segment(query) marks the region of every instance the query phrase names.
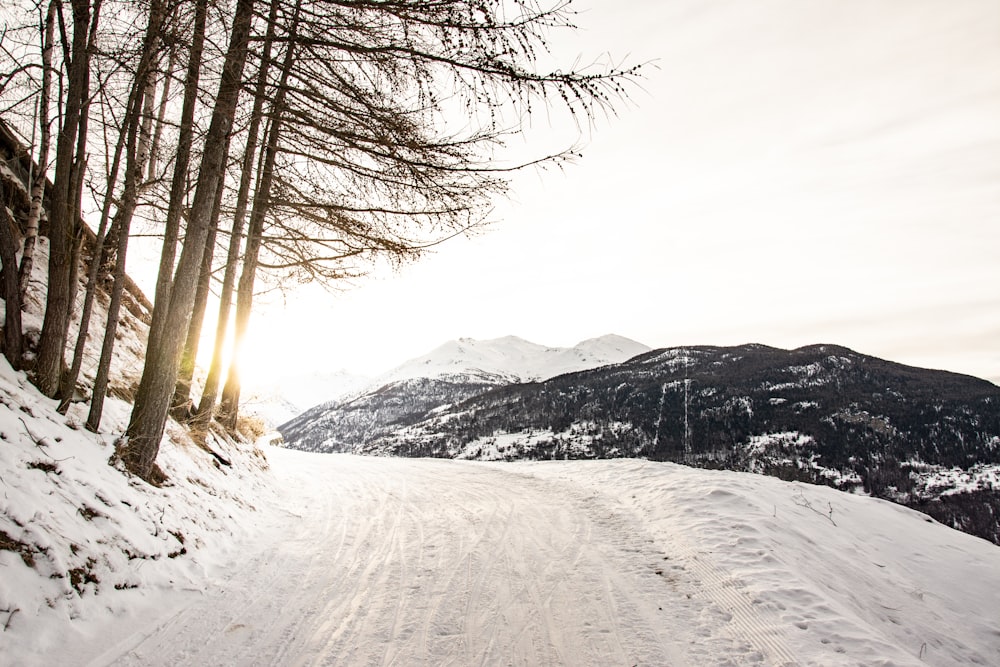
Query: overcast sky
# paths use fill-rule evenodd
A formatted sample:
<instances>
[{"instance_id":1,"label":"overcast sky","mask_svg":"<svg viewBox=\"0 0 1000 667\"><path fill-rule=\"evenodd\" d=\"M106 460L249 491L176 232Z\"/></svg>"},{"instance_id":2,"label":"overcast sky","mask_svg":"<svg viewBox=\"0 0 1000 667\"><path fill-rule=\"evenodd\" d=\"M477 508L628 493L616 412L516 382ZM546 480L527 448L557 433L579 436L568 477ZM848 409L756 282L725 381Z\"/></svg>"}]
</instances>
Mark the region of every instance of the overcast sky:
<instances>
[{"instance_id":1,"label":"overcast sky","mask_svg":"<svg viewBox=\"0 0 1000 667\"><path fill-rule=\"evenodd\" d=\"M557 43L567 63L610 54L615 61L657 61L617 118L601 119L585 140L584 159L563 171L518 175L510 201L497 201L492 229L472 240L458 239L398 273L359 281L353 289L335 297L307 288L282 304L278 298L255 316L254 354L261 370L288 372L340 369L373 375L456 337L489 338L512 334L546 345L564 346L607 333L619 333L654 347L757 342L787 348L823 342L914 365L947 369L1000 380L1000 1L987 0L578 0L580 33Z\"/></svg>"}]
</instances>

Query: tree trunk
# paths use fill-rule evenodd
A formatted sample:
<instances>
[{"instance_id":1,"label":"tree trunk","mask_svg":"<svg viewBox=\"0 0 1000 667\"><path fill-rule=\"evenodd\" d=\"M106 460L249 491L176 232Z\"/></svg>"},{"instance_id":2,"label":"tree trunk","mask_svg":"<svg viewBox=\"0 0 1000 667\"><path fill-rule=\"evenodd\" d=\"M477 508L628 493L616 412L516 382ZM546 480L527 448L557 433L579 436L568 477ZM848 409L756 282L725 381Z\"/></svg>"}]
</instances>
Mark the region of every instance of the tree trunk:
<instances>
[{"instance_id":1,"label":"tree trunk","mask_svg":"<svg viewBox=\"0 0 1000 667\"><path fill-rule=\"evenodd\" d=\"M137 205L139 181L143 174L144 160L139 143L140 125L145 98L152 94L148 86L156 56L164 14L163 3L157 0L151 4L143 51L136 73L126 113L128 122L124 130L127 134L125 147L126 163L123 192L116 215L118 232L113 284L101 352L86 427L93 432L98 432L110 376L110 370L120 313L121 299L125 281L125 265L131 221Z\"/></svg>"},{"instance_id":2,"label":"tree trunk","mask_svg":"<svg viewBox=\"0 0 1000 667\"><path fill-rule=\"evenodd\" d=\"M237 291L237 304L233 353L220 407L220 422L232 431L236 429L241 383L239 372L239 363L242 345L245 339L252 307L254 286L265 217L269 207L272 182L288 80L295 57L295 44L301 0L297 0L288 33L286 50L279 83L273 103L265 157L253 203L242 272Z\"/></svg>"},{"instance_id":3,"label":"tree trunk","mask_svg":"<svg viewBox=\"0 0 1000 667\"><path fill-rule=\"evenodd\" d=\"M134 196L131 202L123 204L124 208L120 209L116 216L122 216L123 220L121 227L122 232L118 238L118 243L111 295L100 359L98 364L86 427L89 431L98 432L103 412L103 408L110 377L110 369L114 348L115 338L120 317L120 308L125 276L124 269L130 223L135 207ZM129 196L129 188L135 189L135 183L129 184L129 179L127 174L124 198Z\"/></svg>"},{"instance_id":4,"label":"tree trunk","mask_svg":"<svg viewBox=\"0 0 1000 667\"><path fill-rule=\"evenodd\" d=\"M172 407L178 417L189 418L194 414L191 408L191 388L198 352L199 345L210 289L216 242L224 189L225 171L223 171L213 208L212 218L203 256L195 297L193 313L186 338L172 403Z\"/></svg>"},{"instance_id":5,"label":"tree trunk","mask_svg":"<svg viewBox=\"0 0 1000 667\"><path fill-rule=\"evenodd\" d=\"M153 314L146 348L157 348L166 320L165 310L169 307L172 276L175 262L181 215L188 187L190 156L194 133L194 115L197 101L207 15L207 0L197 0L191 47L188 60L178 140L164 230L164 238L154 295Z\"/></svg>"},{"instance_id":6,"label":"tree trunk","mask_svg":"<svg viewBox=\"0 0 1000 667\"><path fill-rule=\"evenodd\" d=\"M110 171L108 175L101 217L96 235L93 253L88 271L84 302L80 319L80 324L71 367L63 382L58 410L61 414L66 414L81 370L97 288L100 281L99 277L104 250L111 207L122 156L128 132L121 132L117 141ZM122 121L127 128L131 122L131 114L133 110L129 107Z\"/></svg>"},{"instance_id":7,"label":"tree trunk","mask_svg":"<svg viewBox=\"0 0 1000 667\"><path fill-rule=\"evenodd\" d=\"M73 24L72 60L69 66L69 79L63 121L57 144L55 179L51 199L49 233L50 243L48 287L45 313L35 368L35 383L43 394L54 397L59 390L65 344L66 326L70 308L69 270L72 251L75 206L72 200L74 195L73 180L75 150L89 69L88 29L91 17L89 0L72 0ZM99 7L93 12L96 25Z\"/></svg>"},{"instance_id":8,"label":"tree trunk","mask_svg":"<svg viewBox=\"0 0 1000 667\"><path fill-rule=\"evenodd\" d=\"M233 124L245 64L254 0L237 0L230 38L211 121L205 143L193 205L170 294L169 306L163 309L162 334L157 344L148 346L146 359L129 426L120 451L122 460L129 470L148 481L155 481L158 475L155 463L177 377L184 339L191 317L198 272L208 234L212 207L226 162L226 138Z\"/></svg>"},{"instance_id":9,"label":"tree trunk","mask_svg":"<svg viewBox=\"0 0 1000 667\"><path fill-rule=\"evenodd\" d=\"M34 253L43 206L44 192L47 179L47 167L51 136L49 124L49 112L52 76L52 51L54 38L55 8L56 0L51 0L46 15L42 46L42 84L39 100L38 124L40 139L37 162L38 168L31 185L31 206L26 224L25 235L19 272L19 289L22 305L27 295L27 291L33 266Z\"/></svg>"},{"instance_id":10,"label":"tree trunk","mask_svg":"<svg viewBox=\"0 0 1000 667\"><path fill-rule=\"evenodd\" d=\"M15 222L8 212L6 187L0 179L0 260L2 264L3 296L5 300L4 353L13 369L18 370L22 367L22 335L21 306L16 255L19 239L19 231Z\"/></svg>"},{"instance_id":11,"label":"tree trunk","mask_svg":"<svg viewBox=\"0 0 1000 667\"><path fill-rule=\"evenodd\" d=\"M82 208L83 183L88 161L86 151L88 135L90 99L90 78L88 70L84 91L85 99L81 109L81 116L73 175L73 243L69 271L69 315L66 320L64 340L68 342L70 325L79 287L79 277L85 233ZM59 405L56 410L65 415L75 390L75 385L79 372L73 373L72 366L77 363L74 353L74 360L69 371L60 375ZM88 58L92 58L97 51L97 23L95 15L88 41ZM95 5L95 11L99 9L99 5Z\"/></svg>"},{"instance_id":12,"label":"tree trunk","mask_svg":"<svg viewBox=\"0 0 1000 667\"><path fill-rule=\"evenodd\" d=\"M78 161L74 175L74 216L73 237L69 269L69 289L68 298L69 304L68 315L66 319L64 339L68 341L68 334L79 287L79 273L84 237L84 223L81 216L81 209L83 182L83 178L86 167L86 159ZM81 139L78 145L78 155L83 155L86 149L86 142L84 138L87 130L85 123L81 123L80 135ZM66 373L60 373L60 394L65 392ZM83 107L88 109L89 104Z\"/></svg>"},{"instance_id":13,"label":"tree trunk","mask_svg":"<svg viewBox=\"0 0 1000 667\"><path fill-rule=\"evenodd\" d=\"M89 134L89 111L91 103L89 63L97 52L97 40L98 14L101 2L97 0L94 7L94 16L89 30L87 51L88 67L83 86L83 101L81 106L77 145L72 176L73 209L72 216L73 241L69 272L69 315L66 322L66 333L63 337L65 347L71 318L79 286L79 271L84 239L85 223L82 216L82 201L84 180L88 162L87 145ZM61 382L65 379L61 375Z\"/></svg>"},{"instance_id":14,"label":"tree trunk","mask_svg":"<svg viewBox=\"0 0 1000 667\"><path fill-rule=\"evenodd\" d=\"M146 180L153 181L157 179L158 163L158 158L163 128L165 123L166 111L173 78L173 74L177 59L177 49L171 47L166 68L164 75L164 82L158 110L155 128L153 134Z\"/></svg>"},{"instance_id":15,"label":"tree trunk","mask_svg":"<svg viewBox=\"0 0 1000 667\"><path fill-rule=\"evenodd\" d=\"M223 353L229 323L233 292L238 268L238 261L257 152L257 142L263 115L263 108L266 98L268 76L277 15L278 1L272 0L262 54L242 165L240 182L221 291L216 334L210 368L195 417L195 423L207 424L211 419L216 403L223 370Z\"/></svg>"},{"instance_id":16,"label":"tree trunk","mask_svg":"<svg viewBox=\"0 0 1000 667\"><path fill-rule=\"evenodd\" d=\"M141 171L137 182L142 185L151 154L151 150L156 82L150 71L146 85L144 96L144 104L139 136L137 165Z\"/></svg>"}]
</instances>

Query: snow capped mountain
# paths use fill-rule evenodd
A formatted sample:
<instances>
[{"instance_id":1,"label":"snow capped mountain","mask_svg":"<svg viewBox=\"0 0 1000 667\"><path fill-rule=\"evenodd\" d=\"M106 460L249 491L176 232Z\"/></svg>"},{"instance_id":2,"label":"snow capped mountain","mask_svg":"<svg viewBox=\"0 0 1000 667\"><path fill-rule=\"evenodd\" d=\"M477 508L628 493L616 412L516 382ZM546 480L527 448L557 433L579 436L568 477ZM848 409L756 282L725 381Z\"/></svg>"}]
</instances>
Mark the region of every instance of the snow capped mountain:
<instances>
[{"instance_id":1,"label":"snow capped mountain","mask_svg":"<svg viewBox=\"0 0 1000 667\"><path fill-rule=\"evenodd\" d=\"M378 378L367 391L339 400L317 405L278 427L289 446L310 451L351 451L376 437L387 434L395 424L410 423L422 418L430 411L443 408L499 386L554 377L562 374L621 362L648 351L648 346L617 335L608 335L584 341L571 348L545 347L511 335L486 341L464 338L450 341L424 355L408 361Z\"/></svg>"},{"instance_id":2,"label":"snow capped mountain","mask_svg":"<svg viewBox=\"0 0 1000 667\"><path fill-rule=\"evenodd\" d=\"M607 335L583 341L570 348L550 347L537 344L515 336L507 336L490 340L463 338L449 341L425 354L407 361L375 378L353 374L343 371L310 373L280 378L265 389L249 393L240 405L243 410L262 419L271 426L283 425L308 412L313 413L320 408L359 398L390 386L397 390L410 391L415 386L426 387L428 379L445 387L457 385L481 387L547 379L562 374L620 362L651 350L648 346L618 335ZM421 380L407 388L399 382Z\"/></svg>"},{"instance_id":3,"label":"snow capped mountain","mask_svg":"<svg viewBox=\"0 0 1000 667\"><path fill-rule=\"evenodd\" d=\"M418 378L437 378L446 375L480 373L505 377L511 382L543 380L558 375L621 362L650 350L650 347L624 337L612 334L583 341L570 348L546 347L515 336L507 336L489 340L465 338L449 341L428 353L408 361L378 378L377 384L385 384L400 380Z\"/></svg>"},{"instance_id":4,"label":"snow capped mountain","mask_svg":"<svg viewBox=\"0 0 1000 667\"><path fill-rule=\"evenodd\" d=\"M567 355L576 355L583 363L594 358L612 360L608 363L617 363L651 350L648 346L618 335L610 334L603 336L585 340L566 351Z\"/></svg>"}]
</instances>

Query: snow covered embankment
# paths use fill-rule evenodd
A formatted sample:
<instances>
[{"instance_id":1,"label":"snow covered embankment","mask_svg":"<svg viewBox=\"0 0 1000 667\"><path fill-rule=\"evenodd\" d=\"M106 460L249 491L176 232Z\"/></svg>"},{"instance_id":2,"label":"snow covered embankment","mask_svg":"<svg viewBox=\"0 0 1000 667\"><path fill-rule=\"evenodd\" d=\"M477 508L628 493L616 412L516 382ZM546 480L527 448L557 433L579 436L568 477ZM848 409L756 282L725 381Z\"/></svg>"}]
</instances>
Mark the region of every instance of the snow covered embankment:
<instances>
[{"instance_id":1,"label":"snow covered embankment","mask_svg":"<svg viewBox=\"0 0 1000 667\"><path fill-rule=\"evenodd\" d=\"M65 418L54 410L55 402L39 394L22 373L17 373L0 357L0 644L3 664L78 664L81 658L80 648L99 631L102 641L113 640L116 632L129 633L130 622L155 608L156 615L171 607L186 591L202 590L210 574L232 559L233 544L253 531L254 506L273 496L265 459L258 448L215 441L212 446L233 462L231 467L220 467L209 453L198 447L171 421L158 462L170 479L163 488L155 488L108 465L115 435L125 430L131 406L109 396L99 436L85 431L86 404L74 404Z\"/></svg>"},{"instance_id":2,"label":"snow covered embankment","mask_svg":"<svg viewBox=\"0 0 1000 667\"><path fill-rule=\"evenodd\" d=\"M1000 665L1000 547L949 528L916 511L882 500L844 493L828 488L742 473L693 469L671 464L618 459L614 461L522 464L542 479L568 481L617 498L636 513L665 553L664 575L676 581L678 592L711 602L727 628L766 655L770 664L833 665Z\"/></svg>"}]
</instances>

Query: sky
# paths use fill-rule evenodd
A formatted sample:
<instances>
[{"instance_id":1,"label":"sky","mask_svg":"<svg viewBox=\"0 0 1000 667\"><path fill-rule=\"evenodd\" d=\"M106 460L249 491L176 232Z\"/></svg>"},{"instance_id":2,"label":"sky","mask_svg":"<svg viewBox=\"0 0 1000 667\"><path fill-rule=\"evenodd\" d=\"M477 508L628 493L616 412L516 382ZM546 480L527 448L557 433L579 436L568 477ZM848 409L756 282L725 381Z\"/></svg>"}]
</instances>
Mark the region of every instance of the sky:
<instances>
[{"instance_id":1,"label":"sky","mask_svg":"<svg viewBox=\"0 0 1000 667\"><path fill-rule=\"evenodd\" d=\"M786 348L830 342L893 361L966 373L1000 382L1000 4L993 0L577 0L579 32L554 38L555 58L651 63L641 84L612 118L600 117L580 135L584 158L562 170L526 171L513 178L510 198L496 200L490 229L474 238L450 240L424 259L395 271L380 270L335 295L312 286L261 299L248 348L247 382L339 368L373 376L456 337L492 338L511 334L551 346L569 346L587 338L615 332L654 347L759 343ZM577 136L577 130L554 114L555 128L540 116L515 149L533 150L536 141Z\"/></svg>"}]
</instances>

